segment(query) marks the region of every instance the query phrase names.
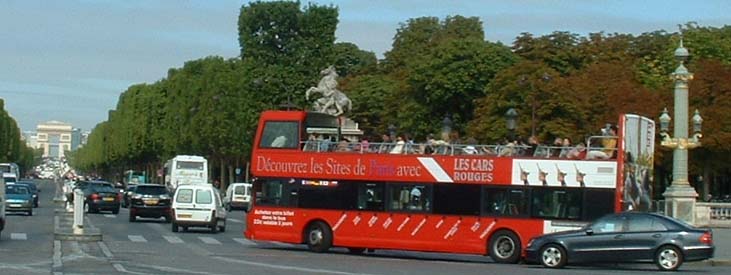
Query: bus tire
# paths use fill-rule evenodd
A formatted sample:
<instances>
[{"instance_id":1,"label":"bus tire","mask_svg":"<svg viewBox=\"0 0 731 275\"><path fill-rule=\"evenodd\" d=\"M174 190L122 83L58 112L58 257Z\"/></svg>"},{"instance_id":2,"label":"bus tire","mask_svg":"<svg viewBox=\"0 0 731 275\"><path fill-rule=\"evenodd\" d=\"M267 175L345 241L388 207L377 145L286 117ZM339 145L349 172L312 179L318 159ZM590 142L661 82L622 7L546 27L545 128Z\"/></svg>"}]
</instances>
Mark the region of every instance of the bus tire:
<instances>
[{"instance_id":1,"label":"bus tire","mask_svg":"<svg viewBox=\"0 0 731 275\"><path fill-rule=\"evenodd\" d=\"M328 225L320 221L316 221L309 224L305 235L307 244L309 249L314 252L319 253L326 252L331 247L333 238L332 231Z\"/></svg>"},{"instance_id":2,"label":"bus tire","mask_svg":"<svg viewBox=\"0 0 731 275\"><path fill-rule=\"evenodd\" d=\"M502 263L509 263L513 264L517 263L520 259L522 247L521 246L520 240L514 232L507 230L500 230L493 234L489 242L489 255L495 262Z\"/></svg>"}]
</instances>

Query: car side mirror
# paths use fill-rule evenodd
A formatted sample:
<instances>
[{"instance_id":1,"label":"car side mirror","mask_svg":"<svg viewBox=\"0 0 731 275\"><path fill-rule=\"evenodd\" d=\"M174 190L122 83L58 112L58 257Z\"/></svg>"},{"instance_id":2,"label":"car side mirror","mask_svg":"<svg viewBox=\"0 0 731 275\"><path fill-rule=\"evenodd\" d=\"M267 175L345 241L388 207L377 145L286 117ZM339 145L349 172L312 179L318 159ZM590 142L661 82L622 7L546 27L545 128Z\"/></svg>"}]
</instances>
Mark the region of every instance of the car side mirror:
<instances>
[{"instance_id":1,"label":"car side mirror","mask_svg":"<svg viewBox=\"0 0 731 275\"><path fill-rule=\"evenodd\" d=\"M585 230L586 235L589 235L590 236L594 234L594 233L593 229L589 228Z\"/></svg>"}]
</instances>

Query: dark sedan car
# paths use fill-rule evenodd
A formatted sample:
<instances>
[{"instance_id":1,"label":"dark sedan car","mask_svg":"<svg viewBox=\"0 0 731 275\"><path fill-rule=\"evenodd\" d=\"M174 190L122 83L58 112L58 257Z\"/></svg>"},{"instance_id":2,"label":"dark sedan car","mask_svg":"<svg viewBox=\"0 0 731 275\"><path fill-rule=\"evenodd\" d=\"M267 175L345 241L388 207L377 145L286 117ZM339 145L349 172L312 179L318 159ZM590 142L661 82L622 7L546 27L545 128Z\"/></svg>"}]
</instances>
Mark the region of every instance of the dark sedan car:
<instances>
[{"instance_id":1,"label":"dark sedan car","mask_svg":"<svg viewBox=\"0 0 731 275\"><path fill-rule=\"evenodd\" d=\"M162 185L152 184L139 184L134 189L129 198L129 222L136 222L137 217L158 218L163 217L168 223L171 219L171 197L166 187Z\"/></svg>"},{"instance_id":2,"label":"dark sedan car","mask_svg":"<svg viewBox=\"0 0 731 275\"><path fill-rule=\"evenodd\" d=\"M715 248L712 241L712 233L710 229L699 229L683 222L663 215L648 213L626 212L615 214L606 215L581 230L562 232L544 235L530 240L526 248L526 262L539 262L547 267L556 268L562 267L568 263L591 262L641 262L652 261L662 270L677 270L684 261L698 261L712 258Z\"/></svg>"},{"instance_id":3,"label":"dark sedan car","mask_svg":"<svg viewBox=\"0 0 731 275\"><path fill-rule=\"evenodd\" d=\"M121 194L110 183L98 181L93 181L89 182L83 182L83 184L77 184L78 188L82 190L84 194L84 211L88 213L95 213L101 211L110 211L114 214L119 213L120 206Z\"/></svg>"}]
</instances>

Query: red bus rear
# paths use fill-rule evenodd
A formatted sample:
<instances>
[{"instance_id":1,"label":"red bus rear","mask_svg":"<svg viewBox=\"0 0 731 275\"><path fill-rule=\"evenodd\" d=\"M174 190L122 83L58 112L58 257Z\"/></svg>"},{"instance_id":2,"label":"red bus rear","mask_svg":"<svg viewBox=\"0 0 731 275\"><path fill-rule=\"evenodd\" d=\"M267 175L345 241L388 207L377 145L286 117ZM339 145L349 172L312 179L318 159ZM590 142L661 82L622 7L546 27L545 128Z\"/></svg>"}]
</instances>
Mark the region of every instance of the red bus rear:
<instances>
[{"instance_id":1,"label":"red bus rear","mask_svg":"<svg viewBox=\"0 0 731 275\"><path fill-rule=\"evenodd\" d=\"M650 208L650 171L654 141L654 123L649 119L633 115L621 115L617 137L595 137L617 139L616 157L605 160L580 160L564 158L551 147L539 146L531 156L520 155L521 148L512 145L446 144L403 144L399 154L390 154L398 144L356 143L339 142L341 132L339 119L325 114L299 111L268 111L261 114L252 156L252 168L254 197L252 207L247 217L246 237L252 240L275 241L308 245L312 251L323 252L333 246L345 247L356 253L369 249L391 249L488 255L498 262L517 262L529 239L545 233L579 228L588 222L605 214L630 209L640 210ZM335 140L312 138L329 135Z\"/></svg>"}]
</instances>

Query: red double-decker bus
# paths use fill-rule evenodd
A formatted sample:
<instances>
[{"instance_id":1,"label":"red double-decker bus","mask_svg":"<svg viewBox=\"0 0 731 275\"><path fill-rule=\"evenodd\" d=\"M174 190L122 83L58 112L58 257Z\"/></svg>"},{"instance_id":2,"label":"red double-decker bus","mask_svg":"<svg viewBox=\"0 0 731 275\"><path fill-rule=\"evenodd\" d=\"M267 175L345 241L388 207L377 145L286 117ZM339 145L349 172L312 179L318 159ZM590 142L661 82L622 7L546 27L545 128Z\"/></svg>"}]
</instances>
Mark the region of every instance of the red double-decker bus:
<instances>
[{"instance_id":1,"label":"red double-decker bus","mask_svg":"<svg viewBox=\"0 0 731 275\"><path fill-rule=\"evenodd\" d=\"M547 233L581 227L587 222L605 214L630 209L641 210L650 207L652 154L654 145L654 121L635 115L620 115L617 136L593 137L589 139L615 139L616 147L611 158L602 160L570 159L551 151L561 149L541 146L535 149L532 155L525 155L520 147L510 145L449 144L445 142L426 144L384 144L337 141L342 133L340 118L324 114L300 111L267 111L261 114L252 155L252 167L254 199L247 217L246 237L252 240L305 244L314 252L323 252L334 246L347 248L353 253L361 253L366 250L387 249L488 255L498 262L514 263L519 260L524 247L531 238ZM602 150L589 146L587 150Z\"/></svg>"}]
</instances>

